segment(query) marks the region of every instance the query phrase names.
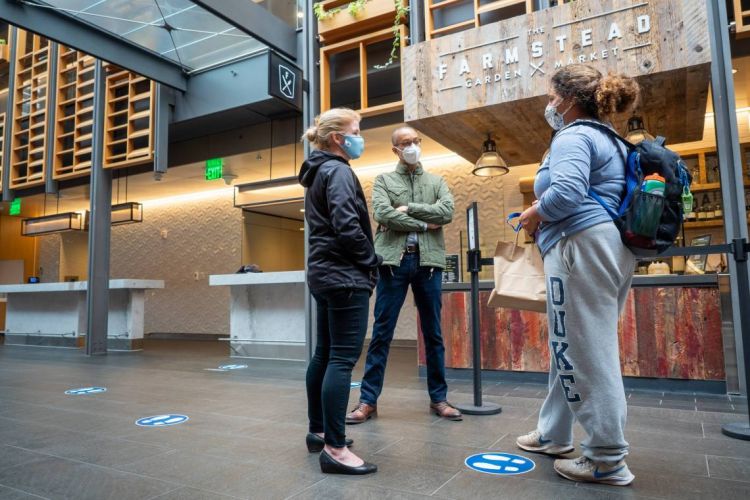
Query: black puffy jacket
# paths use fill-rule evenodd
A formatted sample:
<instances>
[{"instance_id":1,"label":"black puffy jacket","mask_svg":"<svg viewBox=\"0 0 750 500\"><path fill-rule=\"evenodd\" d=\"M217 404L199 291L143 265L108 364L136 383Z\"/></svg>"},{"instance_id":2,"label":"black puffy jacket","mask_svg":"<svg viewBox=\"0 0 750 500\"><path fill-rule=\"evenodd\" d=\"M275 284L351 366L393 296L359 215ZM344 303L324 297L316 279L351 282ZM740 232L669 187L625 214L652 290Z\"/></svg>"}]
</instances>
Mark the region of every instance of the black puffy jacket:
<instances>
[{"instance_id":1,"label":"black puffy jacket","mask_svg":"<svg viewBox=\"0 0 750 500\"><path fill-rule=\"evenodd\" d=\"M360 182L345 159L328 151L314 150L303 164L299 174L300 184L307 188L305 200L305 215L308 225L309 250L307 276L308 285L313 292L348 288L373 290L377 282L377 269L382 259L375 254L371 225L366 200Z\"/></svg>"}]
</instances>

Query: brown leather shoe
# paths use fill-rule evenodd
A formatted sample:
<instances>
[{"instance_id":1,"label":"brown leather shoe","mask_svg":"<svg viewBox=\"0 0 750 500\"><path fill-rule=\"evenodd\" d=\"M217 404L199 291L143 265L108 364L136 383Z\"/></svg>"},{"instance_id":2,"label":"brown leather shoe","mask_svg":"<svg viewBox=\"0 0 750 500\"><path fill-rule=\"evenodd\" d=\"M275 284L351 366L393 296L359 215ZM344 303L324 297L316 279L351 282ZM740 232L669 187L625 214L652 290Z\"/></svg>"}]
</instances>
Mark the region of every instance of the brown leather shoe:
<instances>
[{"instance_id":1,"label":"brown leather shoe","mask_svg":"<svg viewBox=\"0 0 750 500\"><path fill-rule=\"evenodd\" d=\"M461 412L446 401L435 403L431 403L430 406L431 411L441 417L449 420L458 421L462 421L462 416Z\"/></svg>"},{"instance_id":2,"label":"brown leather shoe","mask_svg":"<svg viewBox=\"0 0 750 500\"><path fill-rule=\"evenodd\" d=\"M377 417L377 407L363 402L359 402L355 408L348 414L346 416L346 424L359 424L364 422L373 417Z\"/></svg>"}]
</instances>

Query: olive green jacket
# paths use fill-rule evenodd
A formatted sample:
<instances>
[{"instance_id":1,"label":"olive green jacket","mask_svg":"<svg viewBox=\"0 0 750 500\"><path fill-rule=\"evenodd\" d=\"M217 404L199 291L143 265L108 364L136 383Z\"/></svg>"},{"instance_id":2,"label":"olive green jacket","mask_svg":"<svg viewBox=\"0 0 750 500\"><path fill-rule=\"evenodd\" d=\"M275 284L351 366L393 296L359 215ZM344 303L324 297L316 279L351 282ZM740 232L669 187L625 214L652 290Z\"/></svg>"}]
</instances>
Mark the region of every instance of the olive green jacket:
<instances>
[{"instance_id":1,"label":"olive green jacket","mask_svg":"<svg viewBox=\"0 0 750 500\"><path fill-rule=\"evenodd\" d=\"M399 163L394 171L379 175L374 182L372 201L374 218L378 225L375 237L375 252L383 257L383 265L399 266L403 256L407 237L410 232L417 232L420 251L420 266L445 268L445 245L443 228L427 230L427 223L437 224L442 226L451 222L454 210L453 197L443 177L423 171L421 164L417 165L413 178L404 162ZM409 206L406 214L396 209L401 206Z\"/></svg>"}]
</instances>

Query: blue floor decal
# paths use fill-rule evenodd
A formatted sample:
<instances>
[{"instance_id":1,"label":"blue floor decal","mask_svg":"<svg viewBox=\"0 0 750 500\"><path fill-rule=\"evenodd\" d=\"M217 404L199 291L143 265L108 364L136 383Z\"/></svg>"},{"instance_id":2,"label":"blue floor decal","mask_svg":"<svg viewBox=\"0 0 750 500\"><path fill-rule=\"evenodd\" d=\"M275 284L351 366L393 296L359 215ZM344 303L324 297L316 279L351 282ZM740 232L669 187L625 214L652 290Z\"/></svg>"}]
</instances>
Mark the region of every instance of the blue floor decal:
<instances>
[{"instance_id":1,"label":"blue floor decal","mask_svg":"<svg viewBox=\"0 0 750 500\"><path fill-rule=\"evenodd\" d=\"M226 364L228 365L223 365L219 366L219 369L228 371L229 370L236 370L248 368L248 365L244 364Z\"/></svg>"},{"instance_id":2,"label":"blue floor decal","mask_svg":"<svg viewBox=\"0 0 750 500\"><path fill-rule=\"evenodd\" d=\"M154 427L169 426L183 423L189 419L187 415L170 414L160 415L141 418L134 423L139 426Z\"/></svg>"},{"instance_id":3,"label":"blue floor decal","mask_svg":"<svg viewBox=\"0 0 750 500\"><path fill-rule=\"evenodd\" d=\"M84 388L73 389L65 391L65 394L70 395L80 395L95 394L99 393L106 392L107 389L103 387L86 387Z\"/></svg>"},{"instance_id":4,"label":"blue floor decal","mask_svg":"<svg viewBox=\"0 0 750 500\"><path fill-rule=\"evenodd\" d=\"M466 466L476 471L489 474L502 475L514 475L526 473L532 471L535 467L535 463L530 459L526 457L518 455L500 452L492 452L469 456L465 461Z\"/></svg>"}]
</instances>

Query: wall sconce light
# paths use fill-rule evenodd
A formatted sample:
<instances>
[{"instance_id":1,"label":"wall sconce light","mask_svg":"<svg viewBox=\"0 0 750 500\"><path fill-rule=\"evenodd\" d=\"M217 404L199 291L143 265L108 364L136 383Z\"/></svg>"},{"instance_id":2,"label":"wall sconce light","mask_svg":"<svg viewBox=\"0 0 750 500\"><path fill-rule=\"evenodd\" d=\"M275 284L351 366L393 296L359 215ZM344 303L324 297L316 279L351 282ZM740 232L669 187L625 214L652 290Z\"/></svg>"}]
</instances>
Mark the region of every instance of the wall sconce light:
<instances>
[{"instance_id":1,"label":"wall sconce light","mask_svg":"<svg viewBox=\"0 0 750 500\"><path fill-rule=\"evenodd\" d=\"M264 181L241 184L235 186L234 193L234 207L246 208L266 206L297 201L302 201L304 198L304 188L300 185L297 176L292 176Z\"/></svg>"},{"instance_id":2,"label":"wall sconce light","mask_svg":"<svg viewBox=\"0 0 750 500\"><path fill-rule=\"evenodd\" d=\"M85 213L77 212L64 212L58 214L40 217L23 219L21 231L22 236L37 236L61 232L72 231L80 231L84 229L86 216Z\"/></svg>"},{"instance_id":3,"label":"wall sconce light","mask_svg":"<svg viewBox=\"0 0 750 500\"><path fill-rule=\"evenodd\" d=\"M633 144L637 144L645 140L654 140L654 136L649 133L645 128L644 122L641 117L637 115L633 115L628 121L626 139Z\"/></svg>"},{"instance_id":4,"label":"wall sconce light","mask_svg":"<svg viewBox=\"0 0 750 500\"><path fill-rule=\"evenodd\" d=\"M478 176L500 176L508 173L509 169L504 159L499 155L495 141L492 139L490 133L483 145L483 153L477 161L471 174Z\"/></svg>"},{"instance_id":5,"label":"wall sconce light","mask_svg":"<svg viewBox=\"0 0 750 500\"><path fill-rule=\"evenodd\" d=\"M113 205L111 209L111 226L133 223L138 223L143 221L143 207L141 203L133 202L128 202L120 204Z\"/></svg>"}]
</instances>

